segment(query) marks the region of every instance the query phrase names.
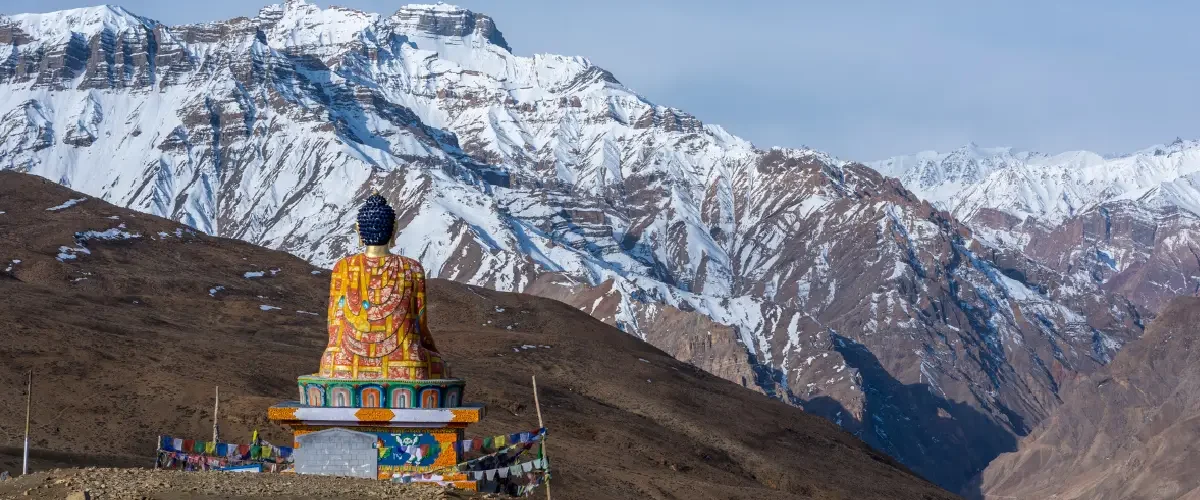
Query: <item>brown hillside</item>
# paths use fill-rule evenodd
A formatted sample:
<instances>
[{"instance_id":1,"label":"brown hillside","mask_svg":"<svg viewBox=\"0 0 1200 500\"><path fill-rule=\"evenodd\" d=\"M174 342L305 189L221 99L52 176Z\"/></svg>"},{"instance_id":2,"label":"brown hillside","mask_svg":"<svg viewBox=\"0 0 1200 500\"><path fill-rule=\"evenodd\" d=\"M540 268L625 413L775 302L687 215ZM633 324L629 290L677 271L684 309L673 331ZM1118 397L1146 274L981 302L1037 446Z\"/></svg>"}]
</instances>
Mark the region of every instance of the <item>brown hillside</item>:
<instances>
[{"instance_id":1,"label":"brown hillside","mask_svg":"<svg viewBox=\"0 0 1200 500\"><path fill-rule=\"evenodd\" d=\"M255 428L275 442L287 442L287 434L264 419L269 404L296 398L295 376L315 371L324 342L324 304L329 275L290 255L231 240L190 233L175 223L90 199L58 211L47 209L84 196L34 176L0 171L0 344L0 451L0 467L18 471L23 418L23 372L35 369L34 439L36 466L97 464L128 466L151 465L156 434L208 437L213 386L221 386L222 432L229 440L245 441ZM468 399L488 404L489 415L467 434L484 435L536 427L529 377L538 376L554 468L555 498L711 498L954 499L825 420L702 372L561 302L435 280L431 283L431 325L440 348L468 384ZM76 241L75 232L115 229L140 234L138 239ZM62 248L85 247L73 260L57 261ZM263 271L262 278L244 277L250 271Z\"/></svg>"}]
</instances>

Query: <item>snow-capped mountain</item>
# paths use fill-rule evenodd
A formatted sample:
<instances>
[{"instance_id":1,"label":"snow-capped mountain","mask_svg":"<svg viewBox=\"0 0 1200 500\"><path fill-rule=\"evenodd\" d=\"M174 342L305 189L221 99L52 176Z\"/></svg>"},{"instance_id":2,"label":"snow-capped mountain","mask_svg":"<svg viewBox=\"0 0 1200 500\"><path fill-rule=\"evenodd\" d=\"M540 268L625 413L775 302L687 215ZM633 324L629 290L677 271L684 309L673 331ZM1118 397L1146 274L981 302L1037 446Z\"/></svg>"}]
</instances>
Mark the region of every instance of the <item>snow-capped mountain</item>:
<instances>
[{"instance_id":1,"label":"snow-capped mountain","mask_svg":"<svg viewBox=\"0 0 1200 500\"><path fill-rule=\"evenodd\" d=\"M1200 293L1200 142L1177 140L1169 144L1153 146L1130 154L1106 156L1084 150L1053 155L1015 151L1010 148L981 148L972 144L947 153L926 152L870 163L871 168L901 179L905 186L970 225L981 238L993 244L1019 249L1039 262L1083 280L1091 279L1101 288L1121 293L1152 312L1175 296Z\"/></svg>"},{"instance_id":2,"label":"snow-capped mountain","mask_svg":"<svg viewBox=\"0 0 1200 500\"><path fill-rule=\"evenodd\" d=\"M900 178L905 186L962 220L970 220L983 208L1003 211L1021 219L1034 217L1049 225L1056 225L1102 203L1125 200L1137 200L1155 207L1173 205L1200 214L1200 142L1177 140L1171 144L1154 146L1128 155L1106 156L1087 151L1074 151L1053 155L1016 151L1011 148L983 148L970 144L948 153L928 151L866 164L886 175Z\"/></svg>"},{"instance_id":3,"label":"snow-capped mountain","mask_svg":"<svg viewBox=\"0 0 1200 500\"><path fill-rule=\"evenodd\" d=\"M402 228L394 250L420 259L432 275L500 289L541 294L563 300L714 373L824 414L943 486L957 489L1057 405L1059 380L1103 366L1123 343L1141 334L1139 312L1130 302L1098 289L1091 279L1035 262L1015 250L987 245L970 229L877 172L812 150L762 149L678 109L656 105L584 58L549 55L516 56L491 18L446 4L406 6L387 16L291 1L262 9L256 18L169 27L114 6L0 18L0 168L32 172L111 202L175 219L207 232L285 250L324 266L358 247L351 226L360 200L377 190L396 206Z\"/></svg>"}]
</instances>

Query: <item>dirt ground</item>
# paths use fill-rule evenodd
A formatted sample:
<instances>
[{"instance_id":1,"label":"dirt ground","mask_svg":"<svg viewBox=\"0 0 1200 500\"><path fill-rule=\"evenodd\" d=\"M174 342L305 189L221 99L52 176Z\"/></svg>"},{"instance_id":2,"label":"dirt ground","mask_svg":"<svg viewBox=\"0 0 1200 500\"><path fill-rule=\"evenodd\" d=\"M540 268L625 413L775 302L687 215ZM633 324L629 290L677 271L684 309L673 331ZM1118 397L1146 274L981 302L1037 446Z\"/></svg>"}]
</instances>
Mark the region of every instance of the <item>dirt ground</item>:
<instances>
[{"instance_id":1,"label":"dirt ground","mask_svg":"<svg viewBox=\"0 0 1200 500\"><path fill-rule=\"evenodd\" d=\"M146 467L152 465L157 434L204 439L210 435L213 388L220 385L222 440L246 442L255 428L276 444L290 442L289 434L265 419L267 406L297 397L296 376L314 372L326 341L324 315L329 273L289 255L240 242L191 233L176 223L90 199L59 210L46 210L83 195L36 177L0 171L0 337L0 462L0 470L19 471L24 415L24 373L35 370L33 422L34 471L66 466ZM826 499L957 499L823 419L708 374L558 301L434 280L430 284L430 323L437 343L458 377L468 380L466 400L487 404L488 414L467 436L485 436L537 428L530 377L537 376L554 473L554 498L607 499L811 498ZM75 233L113 229L141 235L132 239L76 241ZM171 485L169 498L186 498Z\"/></svg>"},{"instance_id":2,"label":"dirt ground","mask_svg":"<svg viewBox=\"0 0 1200 500\"><path fill-rule=\"evenodd\" d=\"M271 498L281 500L354 499L446 500L473 496L430 485L405 485L381 481L317 476L295 476L275 474L214 473L197 473L149 469L75 468L36 473L0 483L0 499L16 498L63 499L86 494L89 499L238 499Z\"/></svg>"}]
</instances>

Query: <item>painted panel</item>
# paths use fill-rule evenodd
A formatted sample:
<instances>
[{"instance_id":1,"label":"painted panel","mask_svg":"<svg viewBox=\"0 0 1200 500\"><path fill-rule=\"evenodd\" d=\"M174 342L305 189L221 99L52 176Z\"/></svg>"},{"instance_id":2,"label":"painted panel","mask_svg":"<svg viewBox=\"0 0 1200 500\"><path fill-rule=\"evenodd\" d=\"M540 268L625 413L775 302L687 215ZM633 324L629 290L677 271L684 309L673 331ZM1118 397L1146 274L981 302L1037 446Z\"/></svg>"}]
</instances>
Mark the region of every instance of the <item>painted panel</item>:
<instances>
[{"instance_id":1,"label":"painted panel","mask_svg":"<svg viewBox=\"0 0 1200 500\"><path fill-rule=\"evenodd\" d=\"M343 387L330 387L329 392L330 406L337 407L353 407L353 399L349 388Z\"/></svg>"},{"instance_id":2,"label":"painted panel","mask_svg":"<svg viewBox=\"0 0 1200 500\"><path fill-rule=\"evenodd\" d=\"M392 388L390 402L392 408L412 408L413 393L410 388L400 387Z\"/></svg>"},{"instance_id":3,"label":"painted panel","mask_svg":"<svg viewBox=\"0 0 1200 500\"><path fill-rule=\"evenodd\" d=\"M361 406L365 408L377 408L381 407L382 393L381 389L377 387L369 387L361 389L361 399L362 403Z\"/></svg>"},{"instance_id":4,"label":"painted panel","mask_svg":"<svg viewBox=\"0 0 1200 500\"><path fill-rule=\"evenodd\" d=\"M316 385L309 385L307 388L307 404L311 406L324 406L325 401L324 400L323 387Z\"/></svg>"},{"instance_id":5,"label":"painted panel","mask_svg":"<svg viewBox=\"0 0 1200 500\"><path fill-rule=\"evenodd\" d=\"M435 388L424 388L421 393L421 408L439 408L439 390Z\"/></svg>"}]
</instances>

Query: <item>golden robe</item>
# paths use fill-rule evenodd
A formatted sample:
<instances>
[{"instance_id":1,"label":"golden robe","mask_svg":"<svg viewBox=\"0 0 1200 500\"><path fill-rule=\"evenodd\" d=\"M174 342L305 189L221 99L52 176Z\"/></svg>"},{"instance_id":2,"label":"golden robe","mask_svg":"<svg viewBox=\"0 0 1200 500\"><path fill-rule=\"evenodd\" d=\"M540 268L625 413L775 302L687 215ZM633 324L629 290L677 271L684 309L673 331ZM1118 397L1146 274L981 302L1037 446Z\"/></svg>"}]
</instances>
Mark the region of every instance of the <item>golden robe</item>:
<instances>
[{"instance_id":1,"label":"golden robe","mask_svg":"<svg viewBox=\"0 0 1200 500\"><path fill-rule=\"evenodd\" d=\"M326 378L367 380L376 379L392 379L419 380L449 378L448 370L437 350L427 326L425 310L425 278L422 266L415 259L394 255L375 258L359 254L340 259L334 267L331 280L328 319L329 342L321 360L319 375Z\"/></svg>"}]
</instances>

